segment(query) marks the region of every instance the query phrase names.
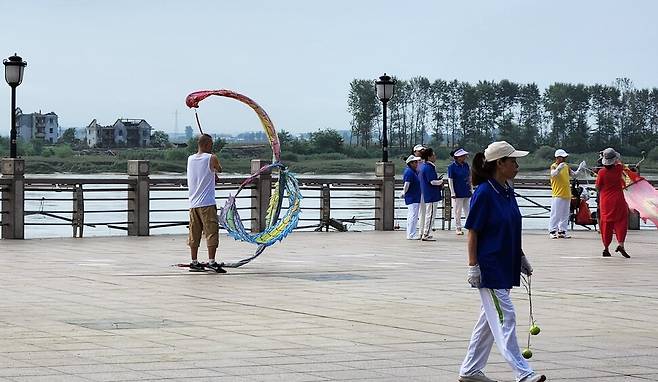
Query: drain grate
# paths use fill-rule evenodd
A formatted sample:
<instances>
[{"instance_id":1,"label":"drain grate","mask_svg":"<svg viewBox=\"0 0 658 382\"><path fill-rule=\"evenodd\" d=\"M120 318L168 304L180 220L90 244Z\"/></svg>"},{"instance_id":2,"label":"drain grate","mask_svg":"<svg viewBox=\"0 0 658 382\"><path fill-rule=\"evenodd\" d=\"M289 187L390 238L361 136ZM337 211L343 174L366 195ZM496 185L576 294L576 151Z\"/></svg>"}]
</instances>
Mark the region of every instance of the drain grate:
<instances>
[{"instance_id":1,"label":"drain grate","mask_svg":"<svg viewBox=\"0 0 658 382\"><path fill-rule=\"evenodd\" d=\"M184 326L185 324L181 322L169 320L150 320L142 321L120 320L97 320L93 321L71 321L66 323L83 327L88 329L101 330L110 330L133 329L149 329Z\"/></svg>"}]
</instances>

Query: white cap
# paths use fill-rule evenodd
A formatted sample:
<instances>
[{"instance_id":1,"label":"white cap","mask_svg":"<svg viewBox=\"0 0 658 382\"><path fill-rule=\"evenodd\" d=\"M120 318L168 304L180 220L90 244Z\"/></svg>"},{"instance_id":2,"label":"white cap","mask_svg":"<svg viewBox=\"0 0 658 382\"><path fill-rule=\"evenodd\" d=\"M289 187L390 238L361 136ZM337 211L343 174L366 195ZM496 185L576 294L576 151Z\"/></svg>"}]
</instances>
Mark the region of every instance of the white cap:
<instances>
[{"instance_id":1,"label":"white cap","mask_svg":"<svg viewBox=\"0 0 658 382\"><path fill-rule=\"evenodd\" d=\"M416 145L415 145L413 149L414 152L424 150L426 147L424 145L420 144Z\"/></svg>"},{"instance_id":2,"label":"white cap","mask_svg":"<svg viewBox=\"0 0 658 382\"><path fill-rule=\"evenodd\" d=\"M612 148L606 148L602 153L602 164L607 166L608 165L613 165L619 158L620 160L620 154L617 152Z\"/></svg>"},{"instance_id":3,"label":"white cap","mask_svg":"<svg viewBox=\"0 0 658 382\"><path fill-rule=\"evenodd\" d=\"M515 158L525 156L530 152L517 150L511 145L505 141L498 141L490 144L484 151L485 161L488 162L494 161L506 157L511 157Z\"/></svg>"},{"instance_id":4,"label":"white cap","mask_svg":"<svg viewBox=\"0 0 658 382\"><path fill-rule=\"evenodd\" d=\"M410 155L406 160L406 162L407 164L413 161L417 161L421 160L421 158L417 156L413 155Z\"/></svg>"},{"instance_id":5,"label":"white cap","mask_svg":"<svg viewBox=\"0 0 658 382\"><path fill-rule=\"evenodd\" d=\"M463 149L462 150L461 148L454 152L453 156L456 157L460 157L466 155L470 154L469 153Z\"/></svg>"},{"instance_id":6,"label":"white cap","mask_svg":"<svg viewBox=\"0 0 658 382\"><path fill-rule=\"evenodd\" d=\"M570 155L566 152L566 151L562 149L557 149L559 150L556 150L554 155L556 158L559 157L566 157Z\"/></svg>"}]
</instances>

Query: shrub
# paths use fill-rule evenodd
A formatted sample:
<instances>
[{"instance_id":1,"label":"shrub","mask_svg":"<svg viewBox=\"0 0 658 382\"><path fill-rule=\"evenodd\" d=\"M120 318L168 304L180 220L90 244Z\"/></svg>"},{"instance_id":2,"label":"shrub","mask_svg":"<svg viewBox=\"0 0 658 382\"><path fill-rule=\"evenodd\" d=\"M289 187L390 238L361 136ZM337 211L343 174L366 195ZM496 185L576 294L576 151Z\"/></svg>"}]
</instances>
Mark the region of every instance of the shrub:
<instances>
[{"instance_id":1,"label":"shrub","mask_svg":"<svg viewBox=\"0 0 658 382\"><path fill-rule=\"evenodd\" d=\"M656 161L658 161L658 147L654 147L653 149L648 152L647 157L649 159Z\"/></svg>"},{"instance_id":2,"label":"shrub","mask_svg":"<svg viewBox=\"0 0 658 382\"><path fill-rule=\"evenodd\" d=\"M296 162L299 160L299 156L297 154L293 153L282 153L281 155L281 159L284 161L291 161Z\"/></svg>"},{"instance_id":3,"label":"shrub","mask_svg":"<svg viewBox=\"0 0 658 382\"><path fill-rule=\"evenodd\" d=\"M535 157L548 160L552 160L556 157L554 157L555 152L555 148L548 146L543 146L539 147L534 153Z\"/></svg>"},{"instance_id":4,"label":"shrub","mask_svg":"<svg viewBox=\"0 0 658 382\"><path fill-rule=\"evenodd\" d=\"M68 145L58 145L53 148L53 151L56 156L60 158L68 158L72 156L73 152L72 148Z\"/></svg>"},{"instance_id":5,"label":"shrub","mask_svg":"<svg viewBox=\"0 0 658 382\"><path fill-rule=\"evenodd\" d=\"M164 152L164 159L168 161L180 161L185 160L188 156L188 151L185 149L177 149L173 148L171 149L166 149Z\"/></svg>"}]
</instances>

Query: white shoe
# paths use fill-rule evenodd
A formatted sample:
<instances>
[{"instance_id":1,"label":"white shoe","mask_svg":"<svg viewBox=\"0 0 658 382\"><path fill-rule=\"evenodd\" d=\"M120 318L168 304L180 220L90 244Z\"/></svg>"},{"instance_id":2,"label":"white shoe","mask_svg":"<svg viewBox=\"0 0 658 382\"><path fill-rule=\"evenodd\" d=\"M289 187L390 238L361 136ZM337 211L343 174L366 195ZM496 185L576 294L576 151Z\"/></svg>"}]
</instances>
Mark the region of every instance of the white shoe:
<instances>
[{"instance_id":1,"label":"white shoe","mask_svg":"<svg viewBox=\"0 0 658 382\"><path fill-rule=\"evenodd\" d=\"M519 382L542 382L546 381L546 379L545 375L533 373L533 374L530 375L523 378L524 379L519 380Z\"/></svg>"},{"instance_id":2,"label":"white shoe","mask_svg":"<svg viewBox=\"0 0 658 382\"><path fill-rule=\"evenodd\" d=\"M558 237L560 238L562 238L567 239L572 237L566 232L558 232Z\"/></svg>"},{"instance_id":3,"label":"white shoe","mask_svg":"<svg viewBox=\"0 0 658 382\"><path fill-rule=\"evenodd\" d=\"M558 239L559 237L557 233L553 232L552 231L549 235L550 238L553 239Z\"/></svg>"},{"instance_id":4,"label":"white shoe","mask_svg":"<svg viewBox=\"0 0 658 382\"><path fill-rule=\"evenodd\" d=\"M421 241L436 241L436 239L435 239L430 235L428 236L423 236L421 239Z\"/></svg>"},{"instance_id":5,"label":"white shoe","mask_svg":"<svg viewBox=\"0 0 658 382\"><path fill-rule=\"evenodd\" d=\"M459 378L459 382L498 382L495 380L493 380L487 377L486 376L482 371L477 371L475 374L467 376L460 376Z\"/></svg>"},{"instance_id":6,"label":"white shoe","mask_svg":"<svg viewBox=\"0 0 658 382\"><path fill-rule=\"evenodd\" d=\"M461 228L457 229L456 230L456 235L464 235L464 233Z\"/></svg>"}]
</instances>

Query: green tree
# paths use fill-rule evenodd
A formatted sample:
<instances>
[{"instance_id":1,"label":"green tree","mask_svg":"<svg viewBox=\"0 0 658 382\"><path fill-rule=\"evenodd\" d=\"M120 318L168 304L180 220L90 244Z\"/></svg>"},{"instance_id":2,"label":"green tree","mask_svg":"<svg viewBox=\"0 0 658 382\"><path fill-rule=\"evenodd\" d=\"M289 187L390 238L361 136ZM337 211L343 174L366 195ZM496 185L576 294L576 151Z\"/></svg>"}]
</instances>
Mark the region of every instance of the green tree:
<instances>
[{"instance_id":1,"label":"green tree","mask_svg":"<svg viewBox=\"0 0 658 382\"><path fill-rule=\"evenodd\" d=\"M376 97L374 81L354 79L350 84L350 89L348 97L348 110L352 116L351 126L352 128L352 134L356 139L356 144L368 147L372 141L372 134L378 118L380 114L380 102Z\"/></svg>"},{"instance_id":2,"label":"green tree","mask_svg":"<svg viewBox=\"0 0 658 382\"><path fill-rule=\"evenodd\" d=\"M75 128L67 128L63 133L61 137L58 139L58 143L62 143L71 145L76 144L80 141L75 137Z\"/></svg>"},{"instance_id":3,"label":"green tree","mask_svg":"<svg viewBox=\"0 0 658 382\"><path fill-rule=\"evenodd\" d=\"M342 151L343 145L343 139L341 135L336 130L332 129L324 129L311 133L310 140L309 140L314 149L316 153L337 153Z\"/></svg>"},{"instance_id":4,"label":"green tree","mask_svg":"<svg viewBox=\"0 0 658 382\"><path fill-rule=\"evenodd\" d=\"M162 131L156 130L151 136L151 145L152 147L161 148L165 148L169 146L170 145L169 138L168 134Z\"/></svg>"}]
</instances>

